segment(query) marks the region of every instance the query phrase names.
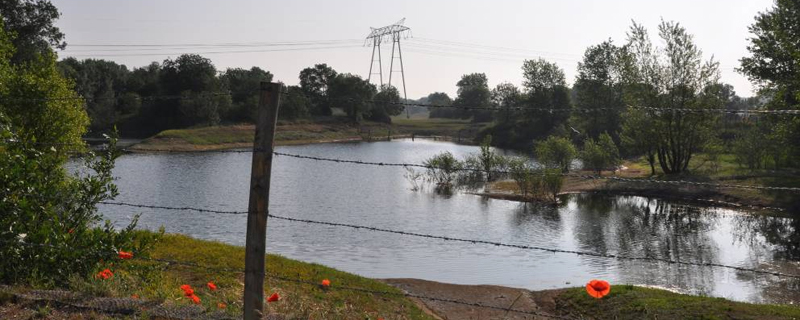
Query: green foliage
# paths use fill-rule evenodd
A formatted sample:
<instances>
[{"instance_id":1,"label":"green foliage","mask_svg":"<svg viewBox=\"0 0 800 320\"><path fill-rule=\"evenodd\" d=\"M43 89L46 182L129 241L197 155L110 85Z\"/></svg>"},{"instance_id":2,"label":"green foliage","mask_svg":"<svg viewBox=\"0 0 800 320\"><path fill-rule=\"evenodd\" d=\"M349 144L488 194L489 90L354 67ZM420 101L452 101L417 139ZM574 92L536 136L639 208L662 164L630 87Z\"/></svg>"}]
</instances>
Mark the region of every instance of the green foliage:
<instances>
[{"instance_id":1,"label":"green foliage","mask_svg":"<svg viewBox=\"0 0 800 320\"><path fill-rule=\"evenodd\" d=\"M344 74L339 74L330 82L327 94L330 99L331 106L343 109L351 120L355 122L360 122L364 119L364 115L370 111L371 105L368 101L372 99L377 90L374 85L356 75L346 73Z\"/></svg>"},{"instance_id":2,"label":"green foliage","mask_svg":"<svg viewBox=\"0 0 800 320\"><path fill-rule=\"evenodd\" d=\"M616 145L609 134L604 133L600 135L598 140L592 139L588 139L585 143L580 155L584 167L593 170L600 176L602 170L616 167L621 162L618 149Z\"/></svg>"},{"instance_id":3,"label":"green foliage","mask_svg":"<svg viewBox=\"0 0 800 320\"><path fill-rule=\"evenodd\" d=\"M238 68L229 68L219 77L222 84L231 94L232 105L228 113L227 118L234 121L243 121L255 123L257 119L257 114L260 96L260 82L271 82L273 78L272 74L257 67L253 67L249 70ZM294 112L294 110L284 113L284 104L281 105L281 116L288 114L292 115L299 114L303 114L303 112Z\"/></svg>"},{"instance_id":4,"label":"green foliage","mask_svg":"<svg viewBox=\"0 0 800 320\"><path fill-rule=\"evenodd\" d=\"M279 119L286 119L288 120L306 118L310 115L311 101L303 93L301 88L297 86L289 86L287 89L287 94L282 98L279 113Z\"/></svg>"},{"instance_id":5,"label":"green foliage","mask_svg":"<svg viewBox=\"0 0 800 320\"><path fill-rule=\"evenodd\" d=\"M454 157L452 153L448 152L443 152L426 160L422 163L428 168L426 172L429 181L433 182L436 185L435 188L437 192L446 193L451 193L458 175L463 167L463 163Z\"/></svg>"},{"instance_id":6,"label":"green foliage","mask_svg":"<svg viewBox=\"0 0 800 320\"><path fill-rule=\"evenodd\" d=\"M373 99L375 101L368 113L368 118L374 121L386 123L392 123L391 116L395 116L401 114L404 109L404 105L400 104L401 100L398 90L394 86L383 85Z\"/></svg>"},{"instance_id":7,"label":"green foliage","mask_svg":"<svg viewBox=\"0 0 800 320\"><path fill-rule=\"evenodd\" d=\"M663 21L659 26L659 35L665 44L664 48L654 48L646 29L641 25L634 23L628 35L628 48L623 63L623 75L626 86L626 102L634 106L649 107L645 113L646 117L650 118L654 134L647 139L655 144L655 153L663 173L676 174L687 171L689 162L696 153L701 151L710 137L717 117L709 113L694 113L663 111L658 109L669 108L696 109L721 107L722 103L716 90L719 76L718 63L711 60L703 62L701 50L694 44L693 37L683 27L676 23ZM644 137L643 133L634 135ZM636 125L629 128L640 128Z\"/></svg>"},{"instance_id":8,"label":"green foliage","mask_svg":"<svg viewBox=\"0 0 800 320\"><path fill-rule=\"evenodd\" d=\"M563 184L563 176L562 171L556 168L543 170L541 186L542 185L543 192L549 196L553 202L557 202L557 197L561 191Z\"/></svg>"},{"instance_id":9,"label":"green foliage","mask_svg":"<svg viewBox=\"0 0 800 320\"><path fill-rule=\"evenodd\" d=\"M757 15L755 23L748 28L753 35L748 39L750 43L748 49L752 56L741 58L741 70L751 81L759 86L761 95L770 97L766 107L770 109L800 109L800 49L800 20L796 17L800 16L800 2L793 0L777 0L774 7ZM774 133L768 133L778 143L786 147L783 151L787 153L786 165L800 166L800 120L795 117L769 117L763 120L770 123L767 128L774 129Z\"/></svg>"},{"instance_id":10,"label":"green foliage","mask_svg":"<svg viewBox=\"0 0 800 320\"><path fill-rule=\"evenodd\" d=\"M448 106L452 105L453 101L446 93L440 92L435 92L427 95L427 103L431 105ZM453 113L451 108L431 108L429 118L453 118Z\"/></svg>"},{"instance_id":11,"label":"green foliage","mask_svg":"<svg viewBox=\"0 0 800 320\"><path fill-rule=\"evenodd\" d=\"M515 157L508 160L509 176L516 184L519 191L525 199L531 195L535 195L539 193L541 189L542 178L541 170L533 166L527 158L519 157Z\"/></svg>"},{"instance_id":12,"label":"green foliage","mask_svg":"<svg viewBox=\"0 0 800 320\"><path fill-rule=\"evenodd\" d=\"M756 128L752 128L739 135L736 140L734 140L732 147L736 162L741 166L751 169L763 168L767 150L764 146L763 143L766 139L765 135Z\"/></svg>"},{"instance_id":13,"label":"green foliage","mask_svg":"<svg viewBox=\"0 0 800 320\"><path fill-rule=\"evenodd\" d=\"M619 135L622 124L622 114L627 107L623 99L623 93L621 61L624 56L624 47L615 46L612 41L608 40L598 45L589 47L586 51L582 62L578 63L578 75L574 87L576 94L576 108L599 110L592 112L580 112L573 114L574 125L588 138L596 139L604 132L609 133L615 141L620 141Z\"/></svg>"},{"instance_id":14,"label":"green foliage","mask_svg":"<svg viewBox=\"0 0 800 320\"><path fill-rule=\"evenodd\" d=\"M306 68L301 71L299 75L300 86L305 94L311 101L313 107L310 112L314 115L321 115L328 116L332 114L331 107L333 102L328 100L328 92L333 81L337 78L338 74L334 69L325 64L318 64L311 68Z\"/></svg>"},{"instance_id":15,"label":"green foliage","mask_svg":"<svg viewBox=\"0 0 800 320\"><path fill-rule=\"evenodd\" d=\"M222 83L217 76L217 70L209 59L193 54L184 54L174 60L168 59L163 62L159 80L162 93L169 95L180 95L183 99L164 101L156 113L157 117L161 119L170 127L183 127L201 124L209 125L218 124L222 116L230 106L230 97L210 94L222 91Z\"/></svg>"},{"instance_id":16,"label":"green foliage","mask_svg":"<svg viewBox=\"0 0 800 320\"><path fill-rule=\"evenodd\" d=\"M654 120L648 116L646 112L636 109L629 109L624 115L625 121L622 128L622 144L628 155L644 155L651 169L651 175L655 175L655 169L657 144L652 139L655 135Z\"/></svg>"},{"instance_id":17,"label":"green foliage","mask_svg":"<svg viewBox=\"0 0 800 320\"><path fill-rule=\"evenodd\" d=\"M14 64L20 64L38 59L42 56L47 56L52 52L51 46L61 49L65 49L64 34L55 25L55 21L61 16L58 10L49 0L1 0L0 5L0 16L5 33L13 37L13 46L17 49L11 57Z\"/></svg>"},{"instance_id":18,"label":"green foliage","mask_svg":"<svg viewBox=\"0 0 800 320\"><path fill-rule=\"evenodd\" d=\"M559 169L565 173L570 171L573 160L576 158L578 152L575 147L569 139L552 136L545 140L536 143L535 150L536 157L539 162L546 167Z\"/></svg>"}]
</instances>

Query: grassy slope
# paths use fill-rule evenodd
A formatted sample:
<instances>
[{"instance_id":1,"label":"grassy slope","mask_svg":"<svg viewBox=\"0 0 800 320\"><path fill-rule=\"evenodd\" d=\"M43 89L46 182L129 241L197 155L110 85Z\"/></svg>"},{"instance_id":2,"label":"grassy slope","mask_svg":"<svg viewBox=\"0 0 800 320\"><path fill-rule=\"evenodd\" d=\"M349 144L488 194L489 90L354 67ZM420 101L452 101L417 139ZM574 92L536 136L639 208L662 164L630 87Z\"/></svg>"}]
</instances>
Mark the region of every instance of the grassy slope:
<instances>
[{"instance_id":1,"label":"grassy slope","mask_svg":"<svg viewBox=\"0 0 800 320\"><path fill-rule=\"evenodd\" d=\"M572 288L567 290L556 299L558 304L563 308L575 310L586 316L598 319L729 319L800 319L800 308L792 306L751 304L735 302L719 298L714 298L684 295L662 290L623 285L612 287L610 294L601 300L597 300L587 295L584 288Z\"/></svg>"},{"instance_id":2,"label":"grassy slope","mask_svg":"<svg viewBox=\"0 0 800 320\"><path fill-rule=\"evenodd\" d=\"M87 282L77 281L73 289L101 296L129 297L134 294L146 300L162 300L178 306L191 304L189 299L185 298L180 288L182 284L190 284L202 301L203 307L210 311L217 310L220 302L225 303L230 314L241 314L241 295L243 291L243 275L239 273L173 265L164 268L164 264L132 259L130 263L116 266L114 279L104 281L94 280ZM268 278L265 285L266 297L276 291L281 297L281 301L265 304L268 312L284 314L290 319L376 319L380 317L391 319L431 319L412 302L401 296L379 295L342 290L323 290L313 285L282 281ZM184 235L166 234L156 245L150 254L152 258L189 262L213 268L244 270L244 248L215 242L194 239ZM318 283L323 279L329 279L333 286L346 286L400 293L397 289L383 283L316 264L305 263L275 255L268 255L266 260L267 273L293 279L301 279ZM213 292L205 288L208 281L216 283L219 289Z\"/></svg>"}]
</instances>

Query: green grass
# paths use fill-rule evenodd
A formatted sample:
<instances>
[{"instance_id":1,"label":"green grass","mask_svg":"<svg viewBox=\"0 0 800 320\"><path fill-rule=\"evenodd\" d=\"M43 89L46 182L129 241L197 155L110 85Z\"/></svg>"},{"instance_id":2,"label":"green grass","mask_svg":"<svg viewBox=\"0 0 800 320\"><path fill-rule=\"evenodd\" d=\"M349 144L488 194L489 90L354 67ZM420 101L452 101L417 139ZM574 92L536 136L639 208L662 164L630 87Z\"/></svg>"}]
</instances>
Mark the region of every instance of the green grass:
<instances>
[{"instance_id":1,"label":"green grass","mask_svg":"<svg viewBox=\"0 0 800 320\"><path fill-rule=\"evenodd\" d=\"M191 304L189 299L183 296L180 285L190 284L200 298L205 309L216 312L219 303L226 303L226 313L241 314L242 305L243 277L242 273L209 270L201 268L171 265L134 259L114 267L115 275L111 280L74 280L73 289L97 296L129 297L136 294L140 299L163 300L168 305L178 306ZM380 317L390 319L431 319L411 302L402 296L388 295L377 295L337 289L322 290L319 286L277 280L268 278L265 285L266 297L276 292L281 296L281 301L264 304L267 311L286 315L290 319L376 319ZM154 258L188 262L219 269L226 268L244 270L244 248L215 242L198 240L183 235L167 234L162 237L149 255ZM345 286L400 293L397 289L383 283L316 264L306 263L275 255L268 255L266 259L267 273L293 279L301 279L318 283L328 278L333 286ZM218 291L210 291L205 285L212 280L218 287Z\"/></svg>"},{"instance_id":2,"label":"green grass","mask_svg":"<svg viewBox=\"0 0 800 320\"><path fill-rule=\"evenodd\" d=\"M591 297L586 293L584 288L572 288L567 290L556 299L556 303L562 308L575 310L586 316L598 319L730 319L800 319L800 308L792 306L753 304L735 302L723 299L679 294L663 290L625 285L613 286L609 295L599 300Z\"/></svg>"},{"instance_id":3,"label":"green grass","mask_svg":"<svg viewBox=\"0 0 800 320\"><path fill-rule=\"evenodd\" d=\"M185 129L176 129L163 131L154 137L158 139L181 139L195 145L209 145L239 143L252 143L254 134L251 126L217 126L213 127L209 127Z\"/></svg>"}]
</instances>

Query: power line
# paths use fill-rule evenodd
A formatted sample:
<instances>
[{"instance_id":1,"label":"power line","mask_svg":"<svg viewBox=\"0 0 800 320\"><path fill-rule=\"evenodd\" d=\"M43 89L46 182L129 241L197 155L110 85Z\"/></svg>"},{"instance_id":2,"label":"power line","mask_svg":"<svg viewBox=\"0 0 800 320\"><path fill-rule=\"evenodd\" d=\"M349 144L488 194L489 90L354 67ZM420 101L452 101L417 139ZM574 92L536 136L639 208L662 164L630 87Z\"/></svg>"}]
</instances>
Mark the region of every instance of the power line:
<instances>
[{"instance_id":1,"label":"power line","mask_svg":"<svg viewBox=\"0 0 800 320\"><path fill-rule=\"evenodd\" d=\"M586 256L615 259L619 260L650 261L693 266L708 267L716 267L783 277L800 279L800 275L789 274L778 272L733 266L709 262L687 262L663 258L647 257L635 257L613 254L607 254L583 251L569 250L526 245L510 244L492 241L451 237L396 230L360 225L313 220L287 217L271 214L267 214L269 218L294 222L347 228L416 237L439 240L475 244L490 245L498 247L503 247L526 250L541 251L557 253L575 254L581 256ZM166 210L208 212L213 213L236 214L246 214L249 212L243 211L222 211L188 207L153 206L133 203L113 202L106 202L103 204L145 208L154 208Z\"/></svg>"},{"instance_id":2,"label":"power line","mask_svg":"<svg viewBox=\"0 0 800 320\"><path fill-rule=\"evenodd\" d=\"M0 98L0 101L30 101L34 102L49 101L66 101L73 100L96 101L118 100L122 98L118 96L112 97L88 97L74 96L52 97L39 98L19 97L15 97L6 97ZM188 100L202 98L207 98L221 96L230 96L230 92L199 92L197 97L180 95L157 95L140 97L142 96L135 96L137 100L144 101L173 100Z\"/></svg>"},{"instance_id":3,"label":"power line","mask_svg":"<svg viewBox=\"0 0 800 320\"><path fill-rule=\"evenodd\" d=\"M354 48L362 48L358 45L349 45L345 46L328 46L318 47L296 48L273 49L253 50L218 51L190 52L151 53L142 53L120 54L90 54L68 55L74 57L117 57L140 56L171 56L187 54L221 54L244 53L254 53L277 52L302 51L327 50L331 49Z\"/></svg>"},{"instance_id":4,"label":"power line","mask_svg":"<svg viewBox=\"0 0 800 320\"><path fill-rule=\"evenodd\" d=\"M299 41L277 42L236 42L214 43L194 43L172 44L157 44L149 43L127 44L114 43L104 44L69 44L70 47L123 47L127 48L132 47L160 48L185 47L249 47L272 46L295 46L314 45L327 44L350 43L362 43L362 39L334 39L330 40L319 40Z\"/></svg>"}]
</instances>

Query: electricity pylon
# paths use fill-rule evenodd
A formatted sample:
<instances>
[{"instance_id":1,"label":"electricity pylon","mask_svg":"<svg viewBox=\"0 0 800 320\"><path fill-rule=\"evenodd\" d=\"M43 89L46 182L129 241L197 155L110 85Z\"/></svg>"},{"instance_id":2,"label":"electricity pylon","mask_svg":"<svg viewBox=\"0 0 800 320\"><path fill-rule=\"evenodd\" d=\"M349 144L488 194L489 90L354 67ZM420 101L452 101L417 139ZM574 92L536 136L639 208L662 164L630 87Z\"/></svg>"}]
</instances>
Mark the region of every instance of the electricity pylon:
<instances>
[{"instance_id":1,"label":"electricity pylon","mask_svg":"<svg viewBox=\"0 0 800 320\"><path fill-rule=\"evenodd\" d=\"M404 67L400 42L401 39L411 37L411 29L403 25L406 18L404 18L399 21L391 25L379 28L371 28L370 34L366 37L365 46L372 45L373 48L368 81L371 81L371 77L375 74L379 75L380 83L381 87L384 84L383 79L381 55L381 51L380 46L383 41L392 41L392 49L388 82L389 87L392 85L392 77L394 72L400 72L402 80L404 99L407 99L406 88L406 84L404 74ZM400 70L394 70L394 62L396 58L399 59L400 66ZM379 63L378 72L373 72L373 68L376 61ZM397 57L395 57L395 51L397 51ZM409 116L407 107L407 118ZM377 51L377 61L375 57Z\"/></svg>"}]
</instances>

